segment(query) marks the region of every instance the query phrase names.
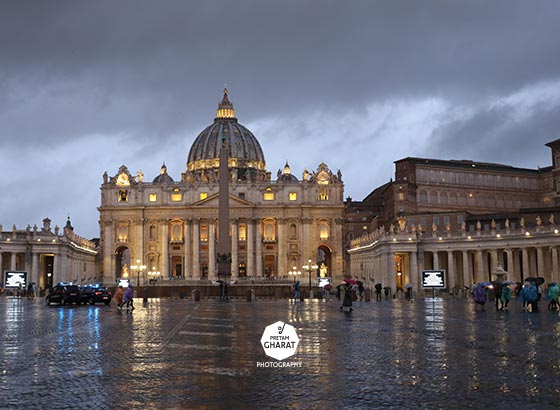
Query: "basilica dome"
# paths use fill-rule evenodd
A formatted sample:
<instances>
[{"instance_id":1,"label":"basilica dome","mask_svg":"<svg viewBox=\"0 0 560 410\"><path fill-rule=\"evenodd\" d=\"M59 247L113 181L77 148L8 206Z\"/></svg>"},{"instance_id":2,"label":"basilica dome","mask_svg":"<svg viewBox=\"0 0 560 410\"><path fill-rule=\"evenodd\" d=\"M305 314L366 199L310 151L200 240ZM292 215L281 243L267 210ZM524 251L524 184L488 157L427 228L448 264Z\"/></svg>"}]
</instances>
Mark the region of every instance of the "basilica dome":
<instances>
[{"instance_id":1,"label":"basilica dome","mask_svg":"<svg viewBox=\"0 0 560 410\"><path fill-rule=\"evenodd\" d=\"M262 149L256 137L245 127L238 123L233 105L228 98L228 93L226 89L222 100L218 107L214 123L203 130L196 138L189 152L187 164L187 170L191 172L199 170L218 168L219 164L220 149L222 142L226 142L228 149L228 167L236 169L240 178L252 170L257 171L265 171L265 161Z\"/></svg>"}]
</instances>

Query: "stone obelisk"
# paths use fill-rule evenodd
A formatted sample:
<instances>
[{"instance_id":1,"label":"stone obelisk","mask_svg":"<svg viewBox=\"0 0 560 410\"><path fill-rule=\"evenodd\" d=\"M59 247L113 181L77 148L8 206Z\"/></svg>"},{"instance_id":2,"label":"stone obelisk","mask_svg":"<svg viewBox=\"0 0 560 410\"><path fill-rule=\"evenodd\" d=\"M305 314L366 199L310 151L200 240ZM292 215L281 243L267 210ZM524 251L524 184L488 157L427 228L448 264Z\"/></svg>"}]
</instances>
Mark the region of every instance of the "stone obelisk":
<instances>
[{"instance_id":1,"label":"stone obelisk","mask_svg":"<svg viewBox=\"0 0 560 410\"><path fill-rule=\"evenodd\" d=\"M229 196L228 141L227 134L222 134L219 161L219 201L218 224L218 236L217 253L216 257L218 269L218 277L226 281L231 274L231 240L229 234L230 217ZM224 126L224 131L228 129Z\"/></svg>"}]
</instances>

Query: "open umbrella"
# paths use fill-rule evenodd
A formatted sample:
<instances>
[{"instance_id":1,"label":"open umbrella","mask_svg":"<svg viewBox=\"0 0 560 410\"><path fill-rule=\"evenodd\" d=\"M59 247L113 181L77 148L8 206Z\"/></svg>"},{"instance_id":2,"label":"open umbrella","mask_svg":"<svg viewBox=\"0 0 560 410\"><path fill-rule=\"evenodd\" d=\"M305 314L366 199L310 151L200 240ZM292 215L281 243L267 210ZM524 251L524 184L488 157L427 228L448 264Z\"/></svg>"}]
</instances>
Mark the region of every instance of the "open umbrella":
<instances>
[{"instance_id":1,"label":"open umbrella","mask_svg":"<svg viewBox=\"0 0 560 410\"><path fill-rule=\"evenodd\" d=\"M525 277L525 282L531 282L536 283L534 284L538 286L541 285L545 282L545 279L542 277L527 277L526 279Z\"/></svg>"},{"instance_id":2,"label":"open umbrella","mask_svg":"<svg viewBox=\"0 0 560 410\"><path fill-rule=\"evenodd\" d=\"M412 288L412 285L411 284L407 284L404 286L405 288L406 289Z\"/></svg>"},{"instance_id":3,"label":"open umbrella","mask_svg":"<svg viewBox=\"0 0 560 410\"><path fill-rule=\"evenodd\" d=\"M357 284L357 281L356 280L349 278L345 278L343 282L353 285Z\"/></svg>"},{"instance_id":4,"label":"open umbrella","mask_svg":"<svg viewBox=\"0 0 560 410\"><path fill-rule=\"evenodd\" d=\"M516 282L509 280L507 280L503 282L503 285L511 285L516 284Z\"/></svg>"}]
</instances>

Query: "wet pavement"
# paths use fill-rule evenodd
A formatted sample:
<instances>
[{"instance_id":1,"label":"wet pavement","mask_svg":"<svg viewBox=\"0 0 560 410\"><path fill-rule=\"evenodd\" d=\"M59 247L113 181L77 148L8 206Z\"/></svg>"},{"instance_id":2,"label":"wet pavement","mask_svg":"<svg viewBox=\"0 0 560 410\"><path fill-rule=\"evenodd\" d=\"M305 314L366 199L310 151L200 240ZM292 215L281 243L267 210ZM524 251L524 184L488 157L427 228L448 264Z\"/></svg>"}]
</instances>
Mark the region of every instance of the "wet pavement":
<instances>
[{"instance_id":1,"label":"wet pavement","mask_svg":"<svg viewBox=\"0 0 560 410\"><path fill-rule=\"evenodd\" d=\"M43 301L0 297L0 409L278 409L473 408L557 408L560 403L560 316L542 306L540 312L526 312L513 300L509 311L497 311L489 304L484 311L476 311L470 299L384 300L380 302L356 302L352 313L340 312L338 300L297 302L285 300L203 300L197 303L190 300L151 299L144 305L137 299L134 313L118 312L114 306L46 306ZM257 367L259 363L279 363L266 355L260 343L264 328L279 320L295 326L300 341L295 355L283 360L299 367Z\"/></svg>"}]
</instances>

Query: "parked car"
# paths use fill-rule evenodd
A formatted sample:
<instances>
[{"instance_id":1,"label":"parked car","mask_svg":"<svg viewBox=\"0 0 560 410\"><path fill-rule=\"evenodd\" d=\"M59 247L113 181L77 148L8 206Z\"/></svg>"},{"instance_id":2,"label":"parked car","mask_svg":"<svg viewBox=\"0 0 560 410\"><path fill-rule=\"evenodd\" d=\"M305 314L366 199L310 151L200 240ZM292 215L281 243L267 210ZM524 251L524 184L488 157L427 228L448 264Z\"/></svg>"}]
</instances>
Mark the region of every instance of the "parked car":
<instances>
[{"instance_id":1,"label":"parked car","mask_svg":"<svg viewBox=\"0 0 560 410\"><path fill-rule=\"evenodd\" d=\"M93 305L96 303L104 303L105 305L109 305L112 299L112 293L106 288L102 286L96 285L89 285L80 287L81 299L82 303L87 303Z\"/></svg>"},{"instance_id":2,"label":"parked car","mask_svg":"<svg viewBox=\"0 0 560 410\"><path fill-rule=\"evenodd\" d=\"M46 297L47 306L52 303L56 303L60 305L70 304L74 303L79 304L82 302L79 288L77 285L62 283L60 283L51 288Z\"/></svg>"}]
</instances>

